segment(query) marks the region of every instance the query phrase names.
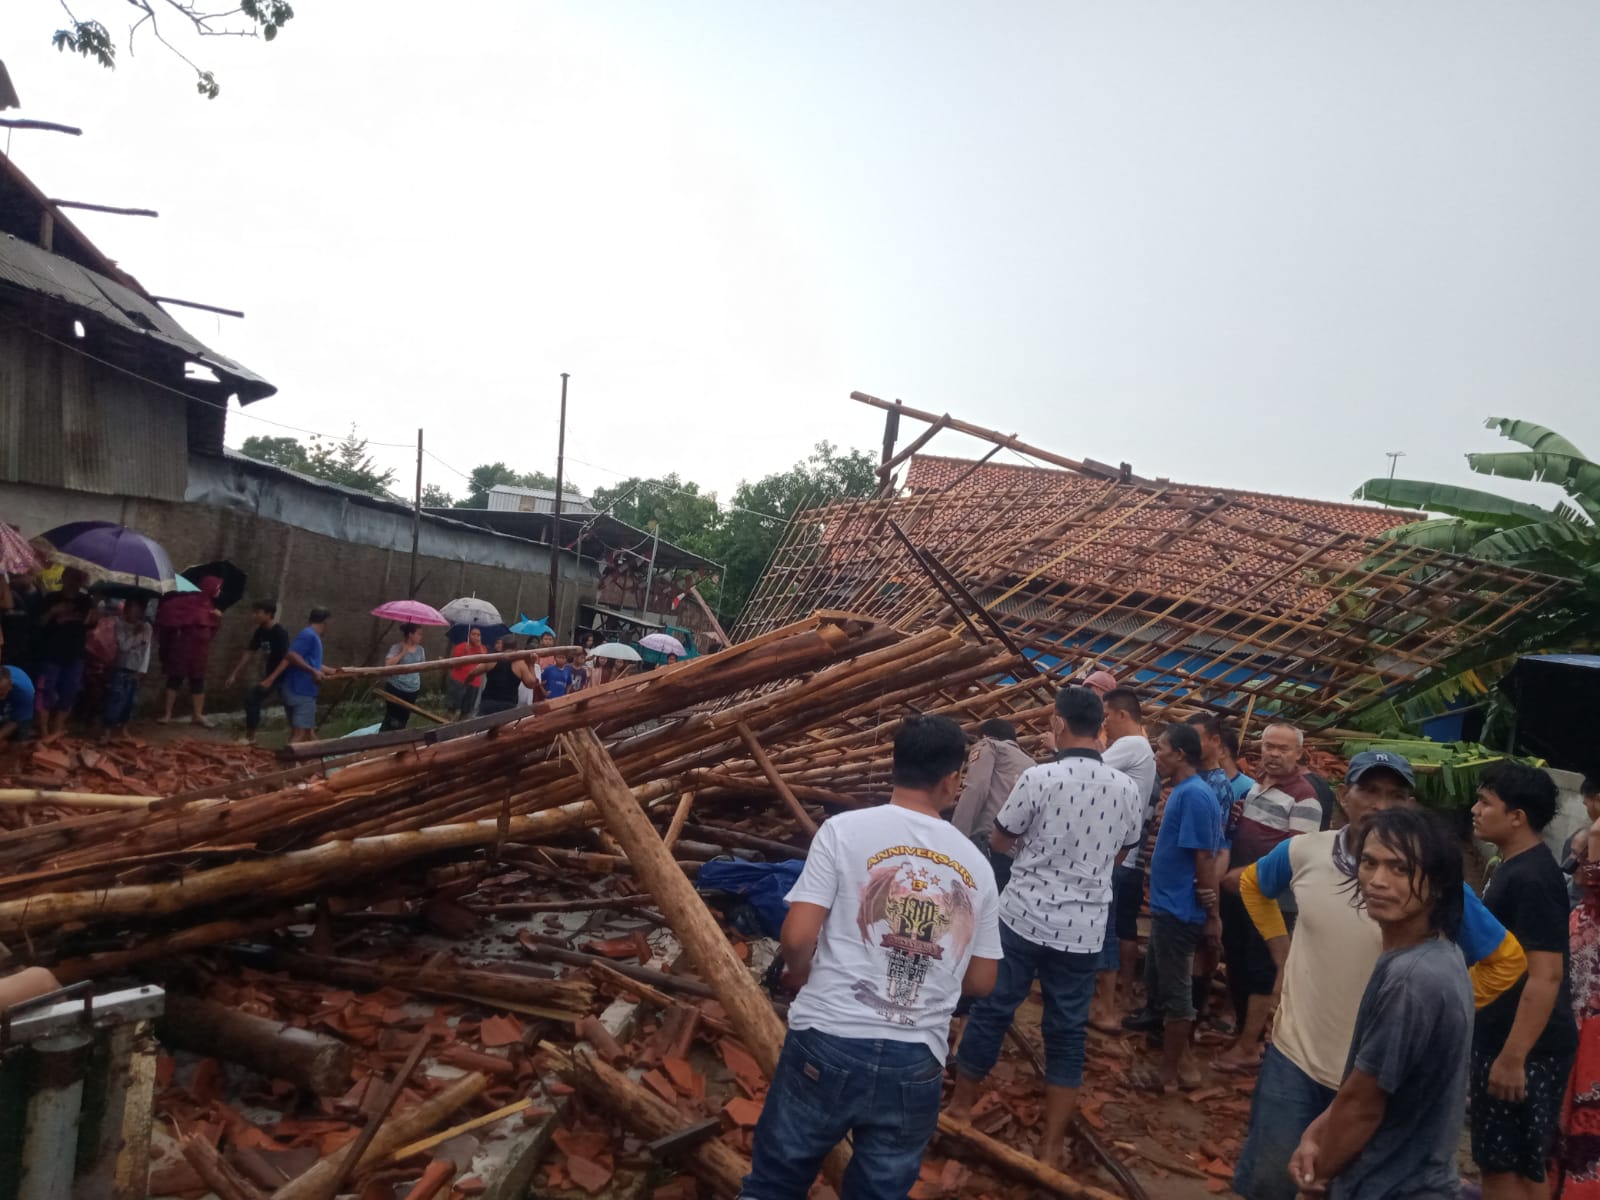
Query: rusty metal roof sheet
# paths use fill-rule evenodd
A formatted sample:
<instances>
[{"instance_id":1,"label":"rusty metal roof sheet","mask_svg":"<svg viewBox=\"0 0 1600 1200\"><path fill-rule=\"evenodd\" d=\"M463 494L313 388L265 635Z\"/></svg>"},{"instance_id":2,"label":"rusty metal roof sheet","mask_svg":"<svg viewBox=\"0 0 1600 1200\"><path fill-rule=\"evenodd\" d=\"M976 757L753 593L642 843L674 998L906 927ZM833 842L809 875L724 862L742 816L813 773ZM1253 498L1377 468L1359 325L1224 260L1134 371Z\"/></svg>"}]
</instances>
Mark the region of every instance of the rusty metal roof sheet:
<instances>
[{"instance_id":1,"label":"rusty metal roof sheet","mask_svg":"<svg viewBox=\"0 0 1600 1200\"><path fill-rule=\"evenodd\" d=\"M67 259L11 235L0 235L0 281L53 299L132 334L163 344L210 370L233 386L243 404L274 394L277 388L240 364L212 350L196 340L165 311L137 291Z\"/></svg>"}]
</instances>

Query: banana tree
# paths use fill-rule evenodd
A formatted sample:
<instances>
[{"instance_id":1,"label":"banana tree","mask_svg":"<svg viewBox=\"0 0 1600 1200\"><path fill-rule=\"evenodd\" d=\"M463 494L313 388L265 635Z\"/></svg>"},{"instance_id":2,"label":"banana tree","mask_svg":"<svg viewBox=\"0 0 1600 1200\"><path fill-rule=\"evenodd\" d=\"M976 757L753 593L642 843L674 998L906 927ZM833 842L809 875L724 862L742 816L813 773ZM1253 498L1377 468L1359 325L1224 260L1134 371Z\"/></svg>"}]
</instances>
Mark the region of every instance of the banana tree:
<instances>
[{"instance_id":1,"label":"banana tree","mask_svg":"<svg viewBox=\"0 0 1600 1200\"><path fill-rule=\"evenodd\" d=\"M1580 585L1555 609L1533 613L1469 659L1445 663L1353 724L1365 728L1393 727L1396 717L1412 725L1471 696L1486 694L1518 654L1537 649L1586 649L1600 642L1600 465L1565 437L1533 422L1491 417L1485 425L1527 449L1466 455L1469 467L1480 474L1556 485L1567 497L1547 507L1482 490L1416 480L1377 478L1364 482L1354 497L1436 515L1393 529L1383 536L1402 543L1458 553L1571 579Z\"/></svg>"}]
</instances>

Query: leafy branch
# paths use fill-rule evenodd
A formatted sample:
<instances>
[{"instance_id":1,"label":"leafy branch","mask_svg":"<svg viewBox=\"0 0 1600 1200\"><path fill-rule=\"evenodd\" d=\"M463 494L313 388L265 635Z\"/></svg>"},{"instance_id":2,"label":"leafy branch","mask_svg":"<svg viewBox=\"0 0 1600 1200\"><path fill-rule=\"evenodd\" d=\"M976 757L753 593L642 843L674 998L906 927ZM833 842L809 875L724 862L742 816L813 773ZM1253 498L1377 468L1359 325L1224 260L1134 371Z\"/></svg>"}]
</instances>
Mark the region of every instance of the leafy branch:
<instances>
[{"instance_id":1,"label":"leafy branch","mask_svg":"<svg viewBox=\"0 0 1600 1200\"><path fill-rule=\"evenodd\" d=\"M196 72L198 94L213 100L221 93L213 71L201 68L161 32L158 11L170 10L186 20L198 37L258 37L270 43L295 14L287 0L240 0L236 7L219 10L206 9L198 0L125 0L139 14L127 30L127 51L132 56L136 32L147 25L158 42ZM61 53L70 51L97 62L106 69L115 69L119 46L106 25L98 19L79 19L66 2L60 1L69 23L53 33L52 43Z\"/></svg>"}]
</instances>

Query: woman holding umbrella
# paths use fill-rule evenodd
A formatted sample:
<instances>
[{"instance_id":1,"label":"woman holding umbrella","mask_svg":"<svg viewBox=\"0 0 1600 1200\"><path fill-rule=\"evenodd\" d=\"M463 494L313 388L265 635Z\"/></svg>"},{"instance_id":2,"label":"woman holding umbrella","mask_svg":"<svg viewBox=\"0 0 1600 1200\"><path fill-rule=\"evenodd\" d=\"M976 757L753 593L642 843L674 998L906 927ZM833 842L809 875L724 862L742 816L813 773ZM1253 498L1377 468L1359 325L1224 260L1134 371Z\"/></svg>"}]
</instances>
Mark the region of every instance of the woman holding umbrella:
<instances>
[{"instance_id":1,"label":"woman holding umbrella","mask_svg":"<svg viewBox=\"0 0 1600 1200\"><path fill-rule=\"evenodd\" d=\"M401 641L391 646L385 659L386 666L420 663L427 657L422 644L422 632L418 624L406 623L399 626ZM414 706L421 695L421 676L419 671L388 676L378 692ZM386 712L380 727L381 733L403 729L408 725L411 711L402 705L386 701Z\"/></svg>"},{"instance_id":2,"label":"woman holding umbrella","mask_svg":"<svg viewBox=\"0 0 1600 1200\"><path fill-rule=\"evenodd\" d=\"M163 714L158 720L159 724L171 724L179 690L186 681L190 691L193 724L210 728L212 722L204 715L205 685L211 642L220 623L221 612L217 605L223 582L218 576L208 575L200 580L198 592L168 594L160 603L155 621L162 665L167 677Z\"/></svg>"}]
</instances>

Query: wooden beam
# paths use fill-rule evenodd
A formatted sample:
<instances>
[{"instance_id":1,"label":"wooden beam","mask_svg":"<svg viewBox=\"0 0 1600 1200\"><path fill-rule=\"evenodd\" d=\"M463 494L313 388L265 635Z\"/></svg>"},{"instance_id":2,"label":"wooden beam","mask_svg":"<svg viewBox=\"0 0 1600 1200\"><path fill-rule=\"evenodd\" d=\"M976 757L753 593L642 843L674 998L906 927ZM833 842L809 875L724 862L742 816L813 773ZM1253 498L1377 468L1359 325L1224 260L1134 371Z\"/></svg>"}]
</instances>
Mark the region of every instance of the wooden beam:
<instances>
[{"instance_id":1,"label":"wooden beam","mask_svg":"<svg viewBox=\"0 0 1600 1200\"><path fill-rule=\"evenodd\" d=\"M57 132L75 136L81 136L83 132L82 128L68 125L45 121L16 118L0 119L0 127L9 129Z\"/></svg>"},{"instance_id":2,"label":"wooden beam","mask_svg":"<svg viewBox=\"0 0 1600 1200\"><path fill-rule=\"evenodd\" d=\"M782 777L751 729L744 721L739 721L735 727L751 756L763 772L795 819L808 835L814 836L818 830L818 826Z\"/></svg>"},{"instance_id":3,"label":"wooden beam","mask_svg":"<svg viewBox=\"0 0 1600 1200\"><path fill-rule=\"evenodd\" d=\"M125 215L155 218L159 217L159 212L150 209L113 206L51 198L50 203L61 208L71 208L117 215Z\"/></svg>"},{"instance_id":4,"label":"wooden beam","mask_svg":"<svg viewBox=\"0 0 1600 1200\"><path fill-rule=\"evenodd\" d=\"M1117 480L1119 476L1117 472L1095 467L1087 463L1065 457L1021 441L1014 437L957 419L948 418L948 428L996 444L1069 471L1090 477ZM911 418L931 423L939 421L941 415L905 406L897 401L892 403L862 392L851 392L851 398L874 407L895 412ZM1130 479L1137 482L1137 476Z\"/></svg>"},{"instance_id":5,"label":"wooden beam","mask_svg":"<svg viewBox=\"0 0 1600 1200\"><path fill-rule=\"evenodd\" d=\"M159 303L175 305L242 319L246 316L243 311L197 302L189 301L171 297L153 296L150 298Z\"/></svg>"}]
</instances>

